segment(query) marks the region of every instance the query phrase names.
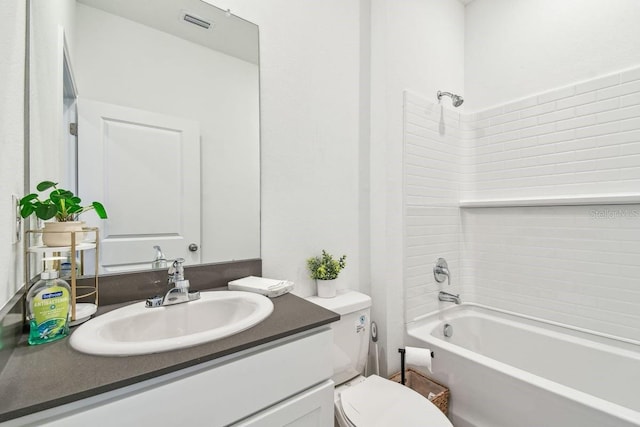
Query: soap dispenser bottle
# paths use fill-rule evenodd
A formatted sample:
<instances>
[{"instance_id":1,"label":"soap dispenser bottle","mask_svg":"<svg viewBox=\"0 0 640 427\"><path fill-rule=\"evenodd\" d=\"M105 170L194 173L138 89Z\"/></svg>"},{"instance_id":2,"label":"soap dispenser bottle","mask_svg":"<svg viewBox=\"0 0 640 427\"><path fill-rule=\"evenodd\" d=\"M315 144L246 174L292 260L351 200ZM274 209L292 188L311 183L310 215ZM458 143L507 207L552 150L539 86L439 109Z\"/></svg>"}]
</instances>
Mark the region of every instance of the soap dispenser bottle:
<instances>
[{"instance_id":1,"label":"soap dispenser bottle","mask_svg":"<svg viewBox=\"0 0 640 427\"><path fill-rule=\"evenodd\" d=\"M69 284L63 280L58 278L58 270L48 269L41 274L40 280L33 285L27 294L26 299L30 329L28 343L34 345L55 341L68 335L71 311L71 290Z\"/></svg>"}]
</instances>

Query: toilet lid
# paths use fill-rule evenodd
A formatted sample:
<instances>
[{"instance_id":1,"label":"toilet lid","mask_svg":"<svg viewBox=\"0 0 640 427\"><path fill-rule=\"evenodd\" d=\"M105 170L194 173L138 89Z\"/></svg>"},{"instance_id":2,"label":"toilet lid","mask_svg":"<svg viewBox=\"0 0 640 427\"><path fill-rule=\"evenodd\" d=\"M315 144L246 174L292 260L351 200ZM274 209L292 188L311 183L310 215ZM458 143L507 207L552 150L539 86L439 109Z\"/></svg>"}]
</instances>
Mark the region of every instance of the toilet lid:
<instances>
[{"instance_id":1,"label":"toilet lid","mask_svg":"<svg viewBox=\"0 0 640 427\"><path fill-rule=\"evenodd\" d=\"M373 375L362 382L342 391L340 399L343 412L353 425L372 427L376 426L385 427L396 425L406 427L453 427L446 416L433 404L424 397L407 387L395 382Z\"/></svg>"}]
</instances>

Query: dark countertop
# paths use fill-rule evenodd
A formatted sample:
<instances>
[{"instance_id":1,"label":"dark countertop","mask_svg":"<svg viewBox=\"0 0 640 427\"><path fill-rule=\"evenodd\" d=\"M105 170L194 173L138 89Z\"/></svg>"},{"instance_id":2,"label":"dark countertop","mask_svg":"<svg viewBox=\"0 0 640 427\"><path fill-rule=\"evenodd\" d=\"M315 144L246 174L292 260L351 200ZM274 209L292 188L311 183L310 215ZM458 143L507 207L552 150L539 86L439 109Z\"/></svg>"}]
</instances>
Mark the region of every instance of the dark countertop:
<instances>
[{"instance_id":1,"label":"dark countertop","mask_svg":"<svg viewBox=\"0 0 640 427\"><path fill-rule=\"evenodd\" d=\"M274 310L268 318L254 327L227 338L184 349L140 356L110 357L97 356L80 353L70 347L68 337L56 342L35 346L28 346L25 336L13 351L4 369L0 374L0 422L15 418L106 392L198 364L334 322L339 319L339 315L291 294L286 294L273 299ZM99 314L127 304L100 307Z\"/></svg>"}]
</instances>

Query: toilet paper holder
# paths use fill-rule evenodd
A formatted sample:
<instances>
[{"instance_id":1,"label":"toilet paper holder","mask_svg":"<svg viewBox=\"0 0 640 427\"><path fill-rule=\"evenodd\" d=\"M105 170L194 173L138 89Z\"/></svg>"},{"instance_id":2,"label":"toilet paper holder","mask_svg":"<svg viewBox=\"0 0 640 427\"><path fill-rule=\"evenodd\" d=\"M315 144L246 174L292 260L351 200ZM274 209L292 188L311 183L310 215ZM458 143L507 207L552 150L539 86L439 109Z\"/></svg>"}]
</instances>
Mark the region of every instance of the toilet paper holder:
<instances>
[{"instance_id":1,"label":"toilet paper holder","mask_svg":"<svg viewBox=\"0 0 640 427\"><path fill-rule=\"evenodd\" d=\"M398 351L400 353L401 367L401 383L402 385L406 385L406 380L405 363L406 349L404 348L399 348ZM430 354L431 358L434 358L435 356L433 351L431 351Z\"/></svg>"}]
</instances>

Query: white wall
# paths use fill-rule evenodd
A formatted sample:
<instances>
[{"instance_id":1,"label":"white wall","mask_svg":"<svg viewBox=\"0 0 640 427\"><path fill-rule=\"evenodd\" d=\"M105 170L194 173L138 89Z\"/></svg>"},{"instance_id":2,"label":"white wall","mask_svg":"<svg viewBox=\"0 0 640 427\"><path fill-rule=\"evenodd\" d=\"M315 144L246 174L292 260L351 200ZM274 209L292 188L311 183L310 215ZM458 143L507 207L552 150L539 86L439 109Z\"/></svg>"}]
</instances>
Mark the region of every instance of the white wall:
<instances>
[{"instance_id":1,"label":"white wall","mask_svg":"<svg viewBox=\"0 0 640 427\"><path fill-rule=\"evenodd\" d=\"M16 211L12 201L12 194L20 198L25 194L23 174L24 156L24 119L25 27L26 18L25 1L2 1L0 5L0 20L3 24L0 28L0 73L2 78L0 82L0 137L2 152L0 159L0 239L0 308L4 306L24 283L22 267L22 245L14 243L15 221Z\"/></svg>"},{"instance_id":2,"label":"white wall","mask_svg":"<svg viewBox=\"0 0 640 427\"><path fill-rule=\"evenodd\" d=\"M74 51L75 0L34 0L31 5L30 44L30 82L29 86L30 106L30 160L31 191L35 191L35 185L44 180L52 180L63 183L66 187L64 165L68 156L62 127L63 119L63 49L62 34L66 39L72 60Z\"/></svg>"},{"instance_id":3,"label":"white wall","mask_svg":"<svg viewBox=\"0 0 640 427\"><path fill-rule=\"evenodd\" d=\"M434 100L438 90L462 92L464 65L464 7L456 0L405 1L373 0L372 4L371 45L371 183L371 293L374 302L373 317L380 324L382 366L388 365L390 373L400 369L397 348L403 345L404 324L403 283L404 272L403 251L403 91L407 90Z\"/></svg>"},{"instance_id":4,"label":"white wall","mask_svg":"<svg viewBox=\"0 0 640 427\"><path fill-rule=\"evenodd\" d=\"M362 289L360 263L362 255L359 250L359 213L360 163L359 151L360 5L359 0L300 1L296 0L222 0L212 2L260 26L262 216L262 255L264 276L289 279L296 282L296 294L307 295L315 294L315 284L307 275L305 259L318 254L323 248L336 255L347 254L347 267L341 275L342 285L354 289Z\"/></svg>"},{"instance_id":5,"label":"white wall","mask_svg":"<svg viewBox=\"0 0 640 427\"><path fill-rule=\"evenodd\" d=\"M80 97L196 120L201 124L202 226L201 261L207 263L242 259L259 258L260 217L259 154L258 66L137 23L78 3L77 10L77 49L75 73Z\"/></svg>"},{"instance_id":6,"label":"white wall","mask_svg":"<svg viewBox=\"0 0 640 427\"><path fill-rule=\"evenodd\" d=\"M465 94L467 111L476 111L538 93L637 65L640 54L640 39L637 25L640 20L640 9L636 0L475 0L466 7L465 36Z\"/></svg>"}]
</instances>

